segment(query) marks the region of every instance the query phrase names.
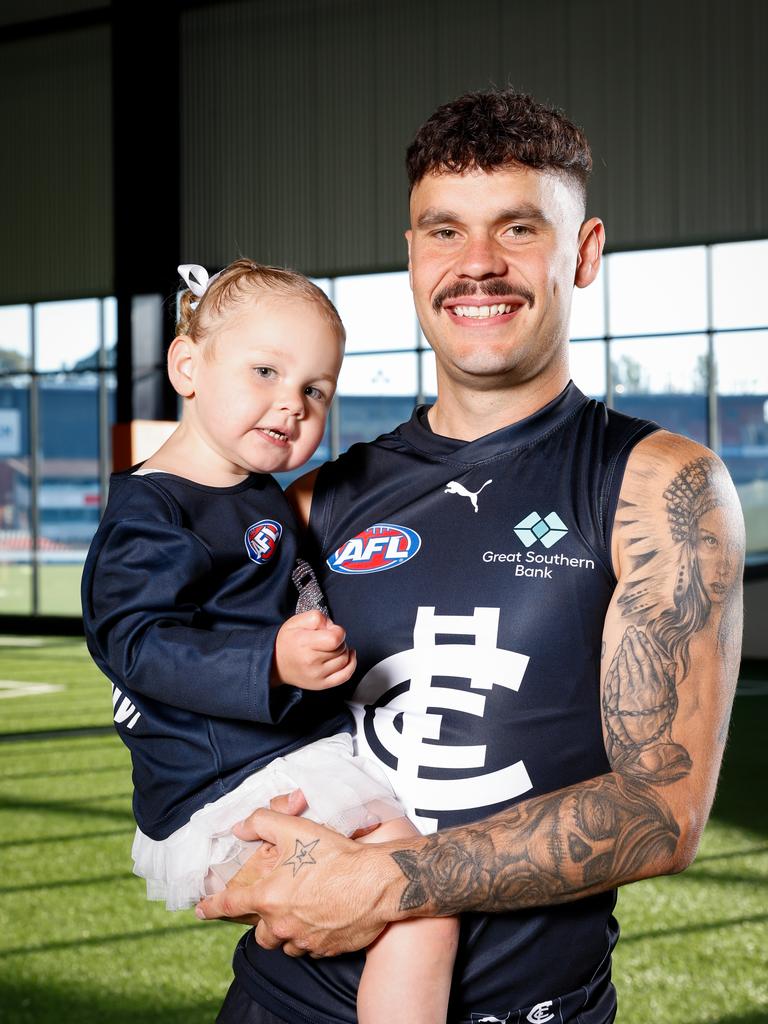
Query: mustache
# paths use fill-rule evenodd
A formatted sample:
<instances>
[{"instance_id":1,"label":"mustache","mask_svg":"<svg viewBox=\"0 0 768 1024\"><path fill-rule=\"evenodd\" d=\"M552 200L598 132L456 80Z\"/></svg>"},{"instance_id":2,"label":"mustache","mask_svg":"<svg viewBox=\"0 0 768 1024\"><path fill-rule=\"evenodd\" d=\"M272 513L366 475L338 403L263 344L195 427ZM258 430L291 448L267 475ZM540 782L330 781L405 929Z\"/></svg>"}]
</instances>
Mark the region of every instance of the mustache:
<instances>
[{"instance_id":1,"label":"mustache","mask_svg":"<svg viewBox=\"0 0 768 1024\"><path fill-rule=\"evenodd\" d=\"M447 300L480 295L491 297L514 297L522 299L532 310L535 303L535 295L523 285L511 285L501 279L491 279L478 283L467 281L459 281L441 290L435 297L432 304L433 309L437 314Z\"/></svg>"}]
</instances>

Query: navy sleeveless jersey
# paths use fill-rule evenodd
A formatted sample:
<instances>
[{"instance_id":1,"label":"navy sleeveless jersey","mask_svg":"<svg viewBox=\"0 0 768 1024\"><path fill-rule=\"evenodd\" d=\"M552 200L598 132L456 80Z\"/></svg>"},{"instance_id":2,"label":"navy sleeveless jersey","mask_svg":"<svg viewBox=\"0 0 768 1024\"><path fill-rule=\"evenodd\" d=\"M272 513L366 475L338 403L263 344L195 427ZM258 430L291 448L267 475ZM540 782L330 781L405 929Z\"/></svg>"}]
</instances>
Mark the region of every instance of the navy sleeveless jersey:
<instances>
[{"instance_id":1,"label":"navy sleeveless jersey","mask_svg":"<svg viewBox=\"0 0 768 1024\"><path fill-rule=\"evenodd\" d=\"M231 791L255 770L277 757L314 739L352 728L349 712L335 694L306 692L291 686L269 687L276 631L295 609L297 593L291 577L296 558L297 535L293 513L277 483L267 475L252 475L235 487L210 487L168 474L136 475L129 471L112 476L107 508L89 550L83 573L82 600L85 633L91 656L112 682L115 724L133 759L134 814L141 830L153 839L163 839L187 822L193 811Z\"/></svg>"},{"instance_id":2,"label":"navy sleeveless jersey","mask_svg":"<svg viewBox=\"0 0 768 1024\"><path fill-rule=\"evenodd\" d=\"M656 426L614 413L569 385L558 398L531 417L469 443L432 434L424 409L392 433L354 448L319 474L312 507L310 537L332 616L346 628L348 642L357 649L359 667L349 699L357 720L359 749L383 766L414 822L424 831L475 821L516 802L609 772L602 736L599 703L599 668L604 617L616 583L610 556L611 528L624 468L632 447ZM610 980L610 956L619 931L612 915L616 893L609 892L571 903L512 913L464 915L448 1020L554 1021L605 1024L615 1016L615 995ZM246 937L235 954L235 971L255 999L282 1017L334 1024L355 1022L355 989L362 961L360 954L327 961L295 960L260 949Z\"/></svg>"}]
</instances>

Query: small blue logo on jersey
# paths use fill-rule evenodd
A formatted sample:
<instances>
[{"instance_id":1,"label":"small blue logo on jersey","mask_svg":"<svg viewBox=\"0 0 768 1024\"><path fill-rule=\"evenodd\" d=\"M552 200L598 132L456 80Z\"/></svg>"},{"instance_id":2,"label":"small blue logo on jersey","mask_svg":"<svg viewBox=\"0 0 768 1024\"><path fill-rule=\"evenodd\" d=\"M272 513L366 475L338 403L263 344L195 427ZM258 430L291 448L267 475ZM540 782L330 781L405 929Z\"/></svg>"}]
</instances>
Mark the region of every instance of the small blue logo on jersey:
<instances>
[{"instance_id":1,"label":"small blue logo on jersey","mask_svg":"<svg viewBox=\"0 0 768 1024\"><path fill-rule=\"evenodd\" d=\"M250 559L257 564L263 564L269 561L275 553L283 531L281 524L274 520L264 519L248 527L244 537L246 550Z\"/></svg>"},{"instance_id":2,"label":"small blue logo on jersey","mask_svg":"<svg viewBox=\"0 0 768 1024\"><path fill-rule=\"evenodd\" d=\"M545 517L540 517L538 513L534 511L526 517L514 527L514 532L527 548L532 546L537 540L547 548L551 548L567 534L568 528L554 511Z\"/></svg>"},{"instance_id":3,"label":"small blue logo on jersey","mask_svg":"<svg viewBox=\"0 0 768 1024\"><path fill-rule=\"evenodd\" d=\"M421 539L418 533L408 528L386 523L378 523L367 528L343 544L326 561L333 572L348 574L358 574L380 572L403 564L417 554L421 545Z\"/></svg>"}]
</instances>

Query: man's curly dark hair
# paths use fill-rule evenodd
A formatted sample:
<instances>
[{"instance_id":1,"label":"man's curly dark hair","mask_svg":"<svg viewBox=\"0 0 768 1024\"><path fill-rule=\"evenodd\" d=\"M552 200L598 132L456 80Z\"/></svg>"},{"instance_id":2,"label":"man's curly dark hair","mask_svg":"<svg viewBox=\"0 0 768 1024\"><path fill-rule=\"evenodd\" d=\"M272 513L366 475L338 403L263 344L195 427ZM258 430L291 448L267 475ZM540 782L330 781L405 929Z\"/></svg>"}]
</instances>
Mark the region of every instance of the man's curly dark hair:
<instances>
[{"instance_id":1,"label":"man's curly dark hair","mask_svg":"<svg viewBox=\"0 0 768 1024\"><path fill-rule=\"evenodd\" d=\"M583 132L557 109L539 103L529 95L508 90L472 92L438 108L419 130L407 151L406 160L410 191L428 173L461 173L471 170L493 171L510 165L520 165L538 170L557 170L575 181L584 200L588 178L592 168L591 149Z\"/></svg>"}]
</instances>

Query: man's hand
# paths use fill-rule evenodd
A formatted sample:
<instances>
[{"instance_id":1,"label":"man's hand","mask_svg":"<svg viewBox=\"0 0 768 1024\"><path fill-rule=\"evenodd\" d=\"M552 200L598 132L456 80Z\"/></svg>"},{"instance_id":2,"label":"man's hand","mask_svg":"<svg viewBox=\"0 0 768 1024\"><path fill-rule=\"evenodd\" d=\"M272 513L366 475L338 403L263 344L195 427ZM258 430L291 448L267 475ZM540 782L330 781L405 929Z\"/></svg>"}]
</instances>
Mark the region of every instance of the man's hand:
<instances>
[{"instance_id":1,"label":"man's hand","mask_svg":"<svg viewBox=\"0 0 768 1024\"><path fill-rule=\"evenodd\" d=\"M356 654L346 646L344 629L334 623L319 610L311 610L291 617L281 626L276 638L274 660L274 680L277 684L285 683L309 690L323 690L343 684L351 678L356 666Z\"/></svg>"},{"instance_id":2,"label":"man's hand","mask_svg":"<svg viewBox=\"0 0 768 1024\"><path fill-rule=\"evenodd\" d=\"M390 908L385 897L389 882L402 880L402 875L386 849L394 844L363 846L305 819L297 819L263 809L257 811L234 830L242 838L250 840L261 839L273 847L275 868L264 878L249 885L236 885L198 904L197 915L203 919L222 918L251 921L255 916L260 919L255 932L256 941L264 948L271 949L282 946L285 953L296 957L308 952L315 956L331 956L369 946L390 920L398 917L396 902ZM236 878L249 869L249 863Z\"/></svg>"}]
</instances>

